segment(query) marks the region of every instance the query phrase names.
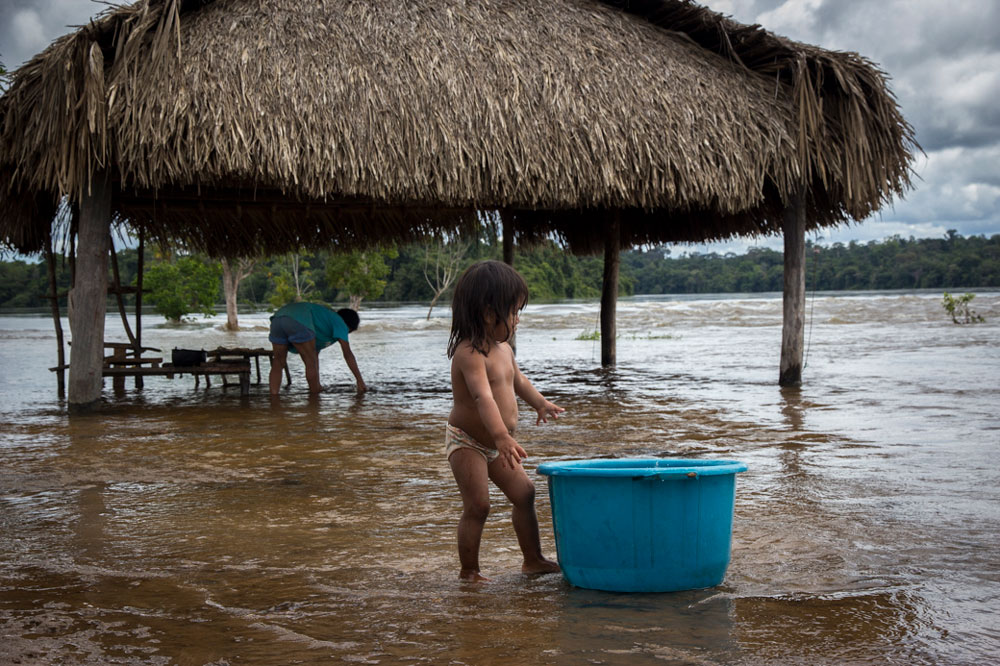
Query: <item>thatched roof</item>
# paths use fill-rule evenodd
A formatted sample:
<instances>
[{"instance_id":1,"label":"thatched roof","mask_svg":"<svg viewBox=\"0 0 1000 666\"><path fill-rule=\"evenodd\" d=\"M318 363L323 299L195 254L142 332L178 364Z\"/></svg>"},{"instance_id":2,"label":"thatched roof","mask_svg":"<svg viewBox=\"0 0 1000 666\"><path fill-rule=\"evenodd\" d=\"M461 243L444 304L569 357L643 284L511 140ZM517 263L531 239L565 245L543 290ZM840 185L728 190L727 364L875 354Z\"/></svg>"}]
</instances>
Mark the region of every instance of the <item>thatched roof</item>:
<instances>
[{"instance_id":1,"label":"thatched roof","mask_svg":"<svg viewBox=\"0 0 1000 666\"><path fill-rule=\"evenodd\" d=\"M402 239L455 224L477 209L508 209L522 235L559 232L581 250L599 245L601 227L612 213L621 217L624 243L709 240L780 230L780 204L805 183L811 187L811 223L817 227L865 217L908 187L913 136L876 66L855 54L831 52L786 40L682 0L615 3L592 0L415 0L411 2L324 0L141 0L132 6L110 9L95 21L58 40L14 73L11 87L0 99L0 240L22 251L40 250L55 205L64 195L78 202L96 169L108 169L115 184L114 212L161 240L178 240L219 255Z\"/></svg>"}]
</instances>

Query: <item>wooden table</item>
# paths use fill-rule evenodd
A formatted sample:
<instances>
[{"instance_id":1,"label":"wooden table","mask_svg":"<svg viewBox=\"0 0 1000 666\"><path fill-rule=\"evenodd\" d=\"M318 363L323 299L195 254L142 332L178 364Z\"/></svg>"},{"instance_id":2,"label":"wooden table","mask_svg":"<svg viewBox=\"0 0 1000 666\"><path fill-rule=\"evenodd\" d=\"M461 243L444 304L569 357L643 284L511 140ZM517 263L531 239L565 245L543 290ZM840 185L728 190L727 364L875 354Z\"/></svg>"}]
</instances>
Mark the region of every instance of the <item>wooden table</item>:
<instances>
[{"instance_id":1,"label":"wooden table","mask_svg":"<svg viewBox=\"0 0 1000 666\"><path fill-rule=\"evenodd\" d=\"M259 358L266 355L273 364L273 350L265 348L234 348L219 347L206 353L210 361L223 362L242 359L248 362L253 359L256 369L256 383L260 385L261 377ZM287 384L291 384L290 372L287 363L284 368Z\"/></svg>"}]
</instances>

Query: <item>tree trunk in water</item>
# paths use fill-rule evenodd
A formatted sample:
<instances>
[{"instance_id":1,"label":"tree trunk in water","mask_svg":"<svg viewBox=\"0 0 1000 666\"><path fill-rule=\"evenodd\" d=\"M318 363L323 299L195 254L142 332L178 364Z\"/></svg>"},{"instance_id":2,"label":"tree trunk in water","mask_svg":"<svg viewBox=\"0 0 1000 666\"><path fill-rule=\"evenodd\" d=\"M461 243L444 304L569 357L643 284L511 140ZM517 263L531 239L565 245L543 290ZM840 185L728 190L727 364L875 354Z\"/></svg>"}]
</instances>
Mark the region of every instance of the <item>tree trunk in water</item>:
<instances>
[{"instance_id":1,"label":"tree trunk in water","mask_svg":"<svg viewBox=\"0 0 1000 666\"><path fill-rule=\"evenodd\" d=\"M615 216L609 227L605 241L605 250L600 317L601 331L602 367L614 367L616 363L616 309L618 290L621 238L620 240L620 222L616 212Z\"/></svg>"},{"instance_id":2,"label":"tree trunk in water","mask_svg":"<svg viewBox=\"0 0 1000 666\"><path fill-rule=\"evenodd\" d=\"M442 292L437 292L431 300L429 308L426 319L429 321L432 312L435 306L439 299Z\"/></svg>"},{"instance_id":3,"label":"tree trunk in water","mask_svg":"<svg viewBox=\"0 0 1000 666\"><path fill-rule=\"evenodd\" d=\"M235 331L239 329L237 311L237 293L240 280L238 272L233 270L228 259L224 258L221 261L223 272L223 282L227 319L226 329L230 331Z\"/></svg>"},{"instance_id":4,"label":"tree trunk in water","mask_svg":"<svg viewBox=\"0 0 1000 666\"><path fill-rule=\"evenodd\" d=\"M85 411L95 407L101 396L107 290L108 286L108 260L109 254L111 187L106 173L94 173L91 188L81 202L75 277L76 281L69 295L69 318L72 340L68 393L69 408L74 411Z\"/></svg>"},{"instance_id":5,"label":"tree trunk in water","mask_svg":"<svg viewBox=\"0 0 1000 666\"><path fill-rule=\"evenodd\" d=\"M800 386L802 379L804 321L805 303L805 248L806 198L804 189L790 201L783 214L784 256L783 300L783 319L779 382L779 386Z\"/></svg>"},{"instance_id":6,"label":"tree trunk in water","mask_svg":"<svg viewBox=\"0 0 1000 666\"><path fill-rule=\"evenodd\" d=\"M226 306L227 318L226 330L235 331L239 329L238 318L238 290L240 282L252 273L256 260L251 258L240 258L234 267L227 258L222 258L221 263L223 270L223 282Z\"/></svg>"}]
</instances>

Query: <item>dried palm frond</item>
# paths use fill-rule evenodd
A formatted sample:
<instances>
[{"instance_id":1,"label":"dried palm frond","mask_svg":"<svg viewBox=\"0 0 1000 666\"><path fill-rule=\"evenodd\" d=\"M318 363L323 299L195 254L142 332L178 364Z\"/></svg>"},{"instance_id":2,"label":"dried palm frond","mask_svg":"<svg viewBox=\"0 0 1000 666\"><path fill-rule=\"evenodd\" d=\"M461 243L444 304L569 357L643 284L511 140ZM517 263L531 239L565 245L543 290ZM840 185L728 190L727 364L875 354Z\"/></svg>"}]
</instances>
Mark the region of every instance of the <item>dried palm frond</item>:
<instances>
[{"instance_id":1,"label":"dried palm frond","mask_svg":"<svg viewBox=\"0 0 1000 666\"><path fill-rule=\"evenodd\" d=\"M325 0L141 0L132 6L111 8L89 24L60 39L14 73L10 89L0 99L0 242L28 252L39 248L49 222L43 204L85 197L93 173L106 169L115 181L114 212L162 242L180 242L220 255L286 251L295 247L360 246L476 224L476 209L507 209L522 238L555 233L583 252L601 245L610 210L619 212L624 244L712 239L779 231L782 202L807 183L812 226L862 219L908 187L913 138L879 70L860 56L826 51L740 24L686 0L615 3L592 0L491 0L414 0L409 2Z\"/></svg>"}]
</instances>

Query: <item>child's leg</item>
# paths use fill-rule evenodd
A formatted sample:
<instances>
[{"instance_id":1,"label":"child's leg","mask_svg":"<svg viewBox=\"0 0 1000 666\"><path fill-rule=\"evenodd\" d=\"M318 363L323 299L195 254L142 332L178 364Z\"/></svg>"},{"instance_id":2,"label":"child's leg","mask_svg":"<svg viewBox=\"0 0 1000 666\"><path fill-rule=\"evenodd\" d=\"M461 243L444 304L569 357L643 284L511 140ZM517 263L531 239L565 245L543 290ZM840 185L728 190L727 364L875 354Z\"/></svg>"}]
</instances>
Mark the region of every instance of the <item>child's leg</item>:
<instances>
[{"instance_id":1,"label":"child's leg","mask_svg":"<svg viewBox=\"0 0 1000 666\"><path fill-rule=\"evenodd\" d=\"M535 507L535 490L534 485L520 465L512 470L505 466L499 459L489 465L489 477L501 490L513 504L512 521L524 559L522 570L526 573L547 573L560 571L558 564L545 558L541 551L539 531Z\"/></svg>"},{"instance_id":2,"label":"child's leg","mask_svg":"<svg viewBox=\"0 0 1000 666\"><path fill-rule=\"evenodd\" d=\"M480 574L479 552L482 533L490 508L488 485L487 463L482 455L470 449L461 448L454 451L448 458L463 501L463 512L458 525L458 548L461 567L460 578L471 580L488 580Z\"/></svg>"}]
</instances>

